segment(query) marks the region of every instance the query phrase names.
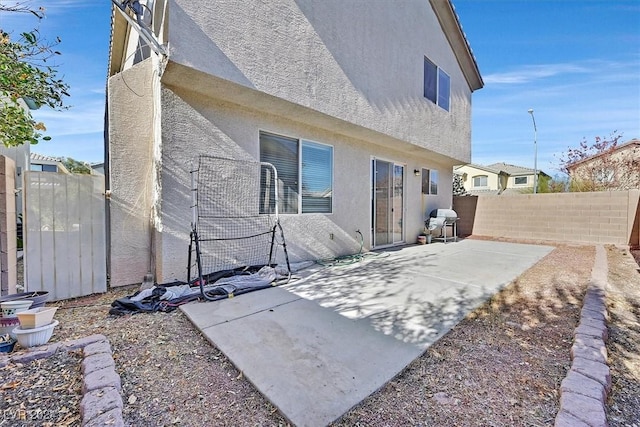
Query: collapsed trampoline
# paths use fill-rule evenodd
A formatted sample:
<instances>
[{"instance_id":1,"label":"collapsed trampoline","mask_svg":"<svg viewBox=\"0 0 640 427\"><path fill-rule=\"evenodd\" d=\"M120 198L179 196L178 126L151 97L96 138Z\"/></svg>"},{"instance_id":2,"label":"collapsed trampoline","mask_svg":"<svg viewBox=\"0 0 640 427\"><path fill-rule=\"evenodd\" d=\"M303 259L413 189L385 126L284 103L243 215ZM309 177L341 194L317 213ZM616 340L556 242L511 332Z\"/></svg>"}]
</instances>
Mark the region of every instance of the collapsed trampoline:
<instances>
[{"instance_id":1,"label":"collapsed trampoline","mask_svg":"<svg viewBox=\"0 0 640 427\"><path fill-rule=\"evenodd\" d=\"M268 163L244 160L237 160L203 155L198 158L197 166L191 172L192 214L187 266L187 282L178 281L154 286L113 302L110 314L121 315L134 312L171 311L184 303L202 298L209 301L219 300L285 283L291 279L291 269L283 231L278 214L278 184L277 171L274 166Z\"/></svg>"}]
</instances>

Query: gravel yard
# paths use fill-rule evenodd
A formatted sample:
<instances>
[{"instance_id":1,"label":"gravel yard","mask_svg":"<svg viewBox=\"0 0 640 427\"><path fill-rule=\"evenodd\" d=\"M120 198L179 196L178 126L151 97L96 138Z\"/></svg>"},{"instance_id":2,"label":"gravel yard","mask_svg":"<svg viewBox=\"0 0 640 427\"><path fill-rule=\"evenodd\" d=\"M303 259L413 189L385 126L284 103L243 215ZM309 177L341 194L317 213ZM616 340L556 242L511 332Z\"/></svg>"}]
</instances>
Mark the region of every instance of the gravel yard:
<instances>
[{"instance_id":1,"label":"gravel yard","mask_svg":"<svg viewBox=\"0 0 640 427\"><path fill-rule=\"evenodd\" d=\"M608 255L609 271L607 295L607 302L610 319L608 326L609 332L609 339L607 344L612 380L612 389L608 397L608 408L607 418L611 427L640 426L640 267L634 260L627 251L608 246ZM640 256L636 259L640 261Z\"/></svg>"},{"instance_id":2,"label":"gravel yard","mask_svg":"<svg viewBox=\"0 0 640 427\"><path fill-rule=\"evenodd\" d=\"M465 319L399 375L336 422L339 426L426 425L431 426L552 425L558 408L558 388L570 365L569 349L594 257L594 247L560 246ZM134 426L202 426L282 426L288 423L271 404L263 398L223 354L203 338L180 311L119 317L108 317L110 303L120 297L133 293L137 288L112 290L107 294L56 303L61 307L55 317L61 322L52 340L61 341L98 333L107 336L113 349L116 368L122 379L123 414L126 424ZM37 425L79 425L76 403L79 399L79 355L70 353L19 366L12 363L0 370L0 386L3 396L1 425L35 425L15 420L16 408L24 408L24 415L47 414ZM623 419L626 414L638 415L638 402L629 397L640 395L638 369L628 360L637 360L640 337L637 322L640 299L625 298L625 305L616 298L609 300L613 326L609 346L625 347L624 359L618 360L610 350L614 383L610 399L611 426L633 425ZM609 248L610 282L628 283L626 271L635 271L629 256L614 248ZM621 317L631 306L635 313L635 324L630 316ZM65 372L66 377L44 375L46 371ZM621 295L638 289L637 282L634 288L621 289Z\"/></svg>"}]
</instances>

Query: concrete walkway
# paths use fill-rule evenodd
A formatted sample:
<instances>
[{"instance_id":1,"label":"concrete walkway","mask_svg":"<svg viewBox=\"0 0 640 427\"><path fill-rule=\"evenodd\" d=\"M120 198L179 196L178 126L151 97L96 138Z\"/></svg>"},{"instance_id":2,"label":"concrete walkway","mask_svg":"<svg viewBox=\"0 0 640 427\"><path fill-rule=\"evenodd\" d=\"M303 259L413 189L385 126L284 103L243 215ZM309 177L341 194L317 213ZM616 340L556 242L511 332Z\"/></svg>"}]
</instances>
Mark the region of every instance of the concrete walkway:
<instances>
[{"instance_id":1,"label":"concrete walkway","mask_svg":"<svg viewBox=\"0 0 640 427\"><path fill-rule=\"evenodd\" d=\"M311 268L299 273L302 278L287 285L243 295L229 300L190 304L180 307L189 318L294 425L301 426L322 426L332 422L395 376L468 313L550 252L553 247L472 240L464 240L455 243L408 246L398 250L367 257L365 261L347 267Z\"/></svg>"}]
</instances>

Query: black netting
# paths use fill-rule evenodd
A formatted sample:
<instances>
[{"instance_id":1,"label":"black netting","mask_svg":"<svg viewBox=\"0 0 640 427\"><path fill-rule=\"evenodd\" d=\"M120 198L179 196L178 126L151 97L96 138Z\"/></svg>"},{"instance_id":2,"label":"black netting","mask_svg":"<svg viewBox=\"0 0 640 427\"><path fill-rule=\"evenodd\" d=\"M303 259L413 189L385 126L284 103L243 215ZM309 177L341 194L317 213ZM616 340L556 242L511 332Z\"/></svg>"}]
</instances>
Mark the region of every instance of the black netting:
<instances>
[{"instance_id":1,"label":"black netting","mask_svg":"<svg viewBox=\"0 0 640 427\"><path fill-rule=\"evenodd\" d=\"M276 264L278 255L287 255L285 250L278 252L278 248L284 249L284 235L275 215L271 214L275 209L274 198L277 172L273 166L255 161L237 160L206 156L200 156L196 170L192 172L192 182L194 195L193 218L190 254L189 278L197 278L221 271ZM261 203L266 204L261 209Z\"/></svg>"}]
</instances>

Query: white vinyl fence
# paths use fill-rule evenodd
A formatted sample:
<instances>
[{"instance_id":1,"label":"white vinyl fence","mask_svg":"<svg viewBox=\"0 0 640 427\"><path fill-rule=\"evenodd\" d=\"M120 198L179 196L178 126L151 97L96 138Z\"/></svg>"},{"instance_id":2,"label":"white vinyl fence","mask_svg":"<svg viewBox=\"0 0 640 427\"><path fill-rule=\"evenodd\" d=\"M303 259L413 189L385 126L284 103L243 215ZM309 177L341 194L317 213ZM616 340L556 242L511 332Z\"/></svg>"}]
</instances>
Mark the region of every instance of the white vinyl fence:
<instances>
[{"instance_id":1,"label":"white vinyl fence","mask_svg":"<svg viewBox=\"0 0 640 427\"><path fill-rule=\"evenodd\" d=\"M24 233L25 259L25 285L27 291L49 291L49 300L60 300L107 291L105 216L104 177L100 175L74 175L46 172L26 172L25 177L24 199L25 203Z\"/></svg>"}]
</instances>

